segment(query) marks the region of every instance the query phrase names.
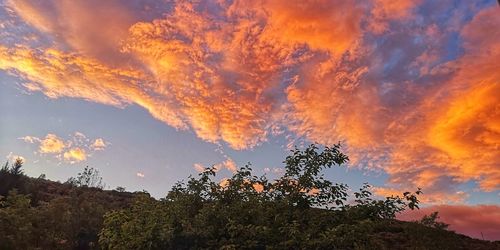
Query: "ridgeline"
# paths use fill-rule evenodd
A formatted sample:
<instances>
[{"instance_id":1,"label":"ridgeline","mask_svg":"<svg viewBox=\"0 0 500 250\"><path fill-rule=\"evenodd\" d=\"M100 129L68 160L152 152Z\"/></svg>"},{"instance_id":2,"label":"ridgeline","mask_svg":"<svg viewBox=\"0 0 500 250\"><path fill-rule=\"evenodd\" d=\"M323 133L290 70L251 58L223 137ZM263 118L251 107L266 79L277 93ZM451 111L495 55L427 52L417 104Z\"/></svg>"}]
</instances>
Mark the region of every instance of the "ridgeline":
<instances>
[{"instance_id":1,"label":"ridgeline","mask_svg":"<svg viewBox=\"0 0 500 250\"><path fill-rule=\"evenodd\" d=\"M264 176L253 176L251 166L244 166L223 182L215 181L216 169L208 168L198 176L176 184L162 200L153 199L147 192L126 192L123 188L104 190L102 180L95 169L87 168L77 176L63 183L47 180L42 176L34 179L23 174L20 159L10 166L6 164L0 171L0 249L500 249L500 242L481 241L446 230L447 225L438 221L437 213L427 216L420 221L406 222L396 220L394 215L406 209L418 209L420 190L381 200L373 199L369 185L365 185L349 199L346 185L333 183L323 178L322 169L343 165L349 159L339 151L340 145L320 149L314 144L303 150L294 149L284 162L286 172L280 179L270 181Z\"/></svg>"}]
</instances>

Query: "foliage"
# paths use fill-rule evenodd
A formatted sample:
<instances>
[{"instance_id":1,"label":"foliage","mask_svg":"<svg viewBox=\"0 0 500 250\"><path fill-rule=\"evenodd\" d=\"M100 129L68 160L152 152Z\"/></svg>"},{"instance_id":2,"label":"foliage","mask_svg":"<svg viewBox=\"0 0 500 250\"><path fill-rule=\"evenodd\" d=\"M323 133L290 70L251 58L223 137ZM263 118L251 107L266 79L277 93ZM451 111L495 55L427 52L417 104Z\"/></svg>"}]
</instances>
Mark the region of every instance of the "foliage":
<instances>
[{"instance_id":1,"label":"foliage","mask_svg":"<svg viewBox=\"0 0 500 250\"><path fill-rule=\"evenodd\" d=\"M0 172L0 185L1 189L0 200L0 249L92 249L97 248L98 234L102 227L103 218L105 213L115 209L127 207L134 195L129 193L115 193L101 190L75 187L71 185L58 183L39 178L29 178L23 174L20 168L12 172L9 167L8 171Z\"/></svg>"},{"instance_id":2,"label":"foliage","mask_svg":"<svg viewBox=\"0 0 500 250\"><path fill-rule=\"evenodd\" d=\"M449 225L445 223L441 222L438 221L439 217L437 210L436 212L434 212L429 215L424 215L424 217L418 222L421 224L426 226L435 228L440 229L447 229Z\"/></svg>"},{"instance_id":3,"label":"foliage","mask_svg":"<svg viewBox=\"0 0 500 250\"><path fill-rule=\"evenodd\" d=\"M10 190L15 188L19 190L23 190L25 188L20 180L24 177L24 172L22 169L23 165L23 161L21 158L17 158L14 163L9 166L8 160L0 169L0 196L6 196Z\"/></svg>"},{"instance_id":4,"label":"foliage","mask_svg":"<svg viewBox=\"0 0 500 250\"><path fill-rule=\"evenodd\" d=\"M24 173L22 169L24 161L20 158L16 158L15 162L9 167L9 162L7 161L0 169L0 173L4 173L5 174L7 173L18 176L23 174Z\"/></svg>"},{"instance_id":5,"label":"foliage","mask_svg":"<svg viewBox=\"0 0 500 250\"><path fill-rule=\"evenodd\" d=\"M102 189L106 186L105 185L102 180L102 178L98 170L93 168L89 168L87 165L81 173L78 173L76 178L72 177L67 180L67 183L73 185L77 187L88 187Z\"/></svg>"},{"instance_id":6,"label":"foliage","mask_svg":"<svg viewBox=\"0 0 500 250\"><path fill-rule=\"evenodd\" d=\"M253 176L251 166L242 167L231 177L221 182L216 180L215 168L209 168L197 177L191 177L175 185L165 198L156 200L146 192L129 193L122 189L110 191L92 188L96 182L90 181L96 172L88 169L74 179L74 183L59 183L41 178L30 178L19 172L13 175L7 163L6 171L0 171L0 249L196 249L201 248L240 249L498 249L500 244L471 239L443 229L437 221L437 214L431 215L419 222L401 222L394 219L395 215L405 209L419 208L418 195L422 192L409 193L380 200L372 198L371 188L367 183L349 200L345 184L334 184L324 179L321 171L327 168L341 165L347 161L347 157L339 152L339 145L321 150L314 144L304 150L295 149L285 161L286 172L282 178L270 181L264 176Z\"/></svg>"},{"instance_id":7,"label":"foliage","mask_svg":"<svg viewBox=\"0 0 500 250\"><path fill-rule=\"evenodd\" d=\"M34 231L33 224L33 212L30 205L30 198L26 195L20 195L13 189L6 198L0 197L0 233L0 249L25 249L29 246L28 243L33 241L33 236L32 232Z\"/></svg>"},{"instance_id":8,"label":"foliage","mask_svg":"<svg viewBox=\"0 0 500 250\"><path fill-rule=\"evenodd\" d=\"M163 200L158 201L142 198L130 208L106 214L99 240L101 246L108 249L155 249L166 248L177 249L200 248L286 248L319 248L328 247L351 248L359 245L357 241L366 241L365 226L383 219L394 218L395 214L407 208L418 208L419 189L416 193L406 193L401 197L389 197L385 200L373 200L369 191L370 186L366 185L356 194L356 199L352 205L344 205L348 200L347 185L333 183L323 178L322 170L347 163L348 158L340 152L340 146L326 147L321 151L316 145L311 145L304 150L294 149L284 162L286 173L280 178L271 182L264 176L254 176L250 165L242 167L230 178L219 182L215 180L216 174L215 168L208 168L197 177L191 177L185 182L178 182ZM344 232L352 232L348 237ZM356 242L350 239L356 236Z\"/></svg>"}]
</instances>

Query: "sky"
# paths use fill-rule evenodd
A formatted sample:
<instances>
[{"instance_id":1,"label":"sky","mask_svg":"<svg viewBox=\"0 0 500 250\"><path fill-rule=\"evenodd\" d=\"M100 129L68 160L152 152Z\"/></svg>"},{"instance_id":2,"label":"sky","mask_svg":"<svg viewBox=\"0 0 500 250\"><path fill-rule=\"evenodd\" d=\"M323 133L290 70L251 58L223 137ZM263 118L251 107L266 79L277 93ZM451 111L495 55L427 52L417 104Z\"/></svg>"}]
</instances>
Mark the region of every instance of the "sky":
<instances>
[{"instance_id":1,"label":"sky","mask_svg":"<svg viewBox=\"0 0 500 250\"><path fill-rule=\"evenodd\" d=\"M294 146L303 147L313 142L328 146L340 142L351 161L345 166L327 170L325 175L334 181L346 183L354 190L366 182L373 184L373 192L381 197L422 187L424 209L401 217L410 220L427 211L439 211L453 229L474 237L500 240L500 69L500 8L496 1L371 0L367 1L320 0L308 1L227 1L75 0L0 0L0 155L6 161L21 157L25 160L25 172L31 176L45 175L52 180L64 181L89 166L99 170L108 188L123 187L130 191L146 190L156 197L163 197L174 183L215 164L222 176L228 176L240 166L251 163L256 173L274 179L283 173L283 160Z\"/></svg>"}]
</instances>

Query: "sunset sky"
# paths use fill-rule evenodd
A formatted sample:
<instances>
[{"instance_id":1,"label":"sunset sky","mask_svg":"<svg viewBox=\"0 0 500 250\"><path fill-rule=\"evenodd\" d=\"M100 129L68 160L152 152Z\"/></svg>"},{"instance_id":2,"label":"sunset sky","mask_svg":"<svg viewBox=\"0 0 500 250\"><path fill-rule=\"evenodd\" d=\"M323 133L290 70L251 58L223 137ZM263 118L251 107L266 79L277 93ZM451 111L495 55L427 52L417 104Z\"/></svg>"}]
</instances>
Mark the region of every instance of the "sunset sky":
<instances>
[{"instance_id":1,"label":"sunset sky","mask_svg":"<svg viewBox=\"0 0 500 250\"><path fill-rule=\"evenodd\" d=\"M43 173L50 179L64 181L88 166L98 168L109 188L121 186L131 191L146 189L156 197L162 197L175 182L212 165L218 166L222 176L227 176L239 166L251 162L257 174L267 174L271 179L283 173L282 161L294 145L301 147L312 142L328 145L340 142L351 160L347 167L327 170L327 177L357 190L364 181L373 184L375 194L383 196L421 187L424 193L422 200L428 207L419 212L438 210L454 229L472 236L500 240L500 8L496 1L408 0L332 1L233 1L75 0L0 0L0 154L4 161L24 157L26 174L36 177Z\"/></svg>"}]
</instances>

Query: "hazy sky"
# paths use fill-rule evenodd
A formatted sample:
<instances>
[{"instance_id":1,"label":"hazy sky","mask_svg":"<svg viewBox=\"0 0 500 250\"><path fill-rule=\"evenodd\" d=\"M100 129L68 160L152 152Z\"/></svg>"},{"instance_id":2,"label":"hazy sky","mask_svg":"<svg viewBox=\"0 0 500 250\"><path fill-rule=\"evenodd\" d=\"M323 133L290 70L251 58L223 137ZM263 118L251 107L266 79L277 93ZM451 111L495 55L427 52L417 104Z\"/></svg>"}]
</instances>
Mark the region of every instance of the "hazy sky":
<instances>
[{"instance_id":1,"label":"hazy sky","mask_svg":"<svg viewBox=\"0 0 500 250\"><path fill-rule=\"evenodd\" d=\"M22 155L27 175L36 176L45 173L49 179L64 181L88 165L99 170L109 188L121 186L133 191L145 189L161 198L176 181L196 173L205 166L218 165L222 176L227 176L239 166L251 162L256 172L274 178L282 173L282 162L292 145L302 146L312 142L328 145L341 141L351 160L348 166L327 171L328 177L357 189L364 181L373 184L375 193L383 196L421 187L424 191L423 201L440 209L475 214L487 205L488 213L496 213L491 229L500 225L500 69L500 9L496 1L406 0L332 1L193 1L113 0L59 1L0 0L0 155L10 160ZM498 232L485 229L487 223L476 220L488 237Z\"/></svg>"}]
</instances>

